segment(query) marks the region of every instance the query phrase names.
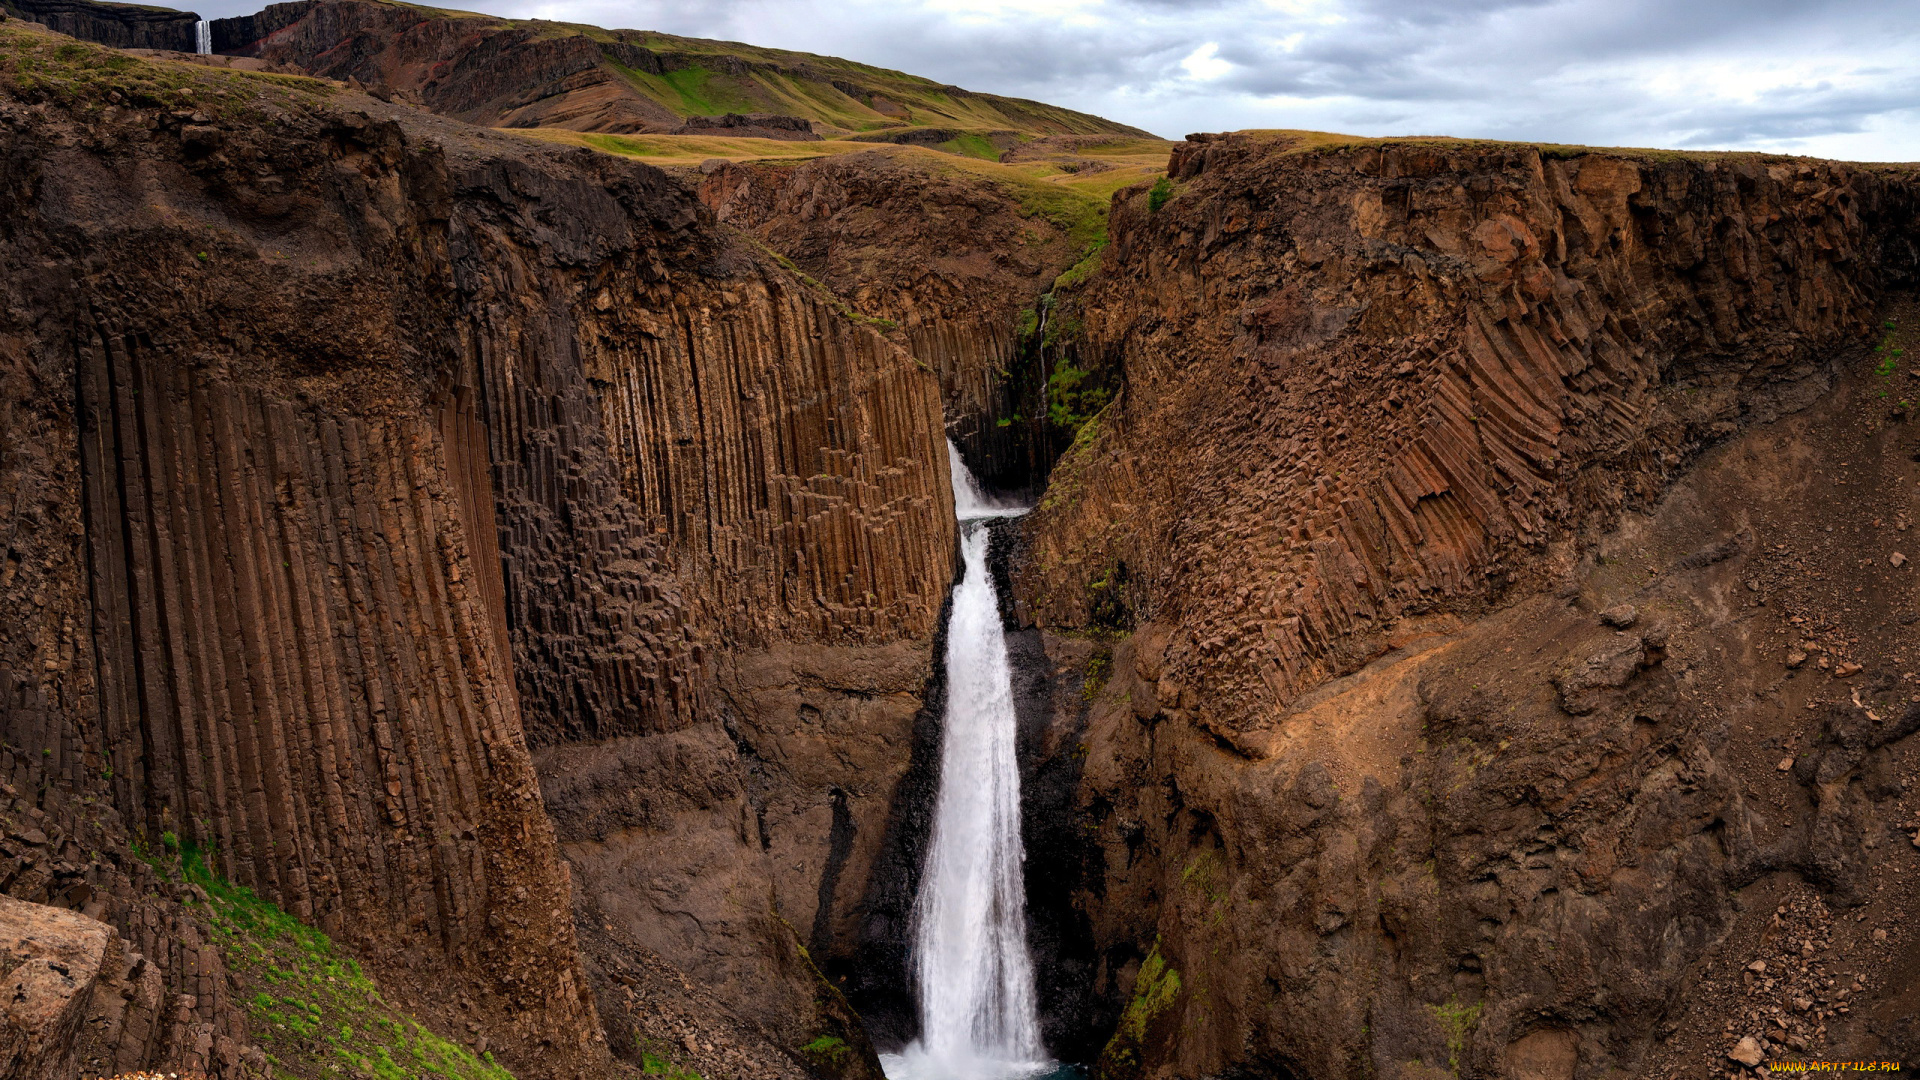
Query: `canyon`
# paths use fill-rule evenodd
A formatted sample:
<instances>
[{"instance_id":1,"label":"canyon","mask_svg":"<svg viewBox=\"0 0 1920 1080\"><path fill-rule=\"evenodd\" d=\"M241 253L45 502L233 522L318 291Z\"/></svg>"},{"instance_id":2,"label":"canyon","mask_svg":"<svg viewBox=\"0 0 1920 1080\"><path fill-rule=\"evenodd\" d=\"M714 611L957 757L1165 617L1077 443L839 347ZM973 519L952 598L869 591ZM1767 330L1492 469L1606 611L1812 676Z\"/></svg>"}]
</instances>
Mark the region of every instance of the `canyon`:
<instances>
[{"instance_id":1,"label":"canyon","mask_svg":"<svg viewBox=\"0 0 1920 1080\"><path fill-rule=\"evenodd\" d=\"M1124 125L817 57L348 0L295 3L212 24L213 54L191 56L193 15L69 0L17 0L0 26L0 609L0 976L10 987L0 1075L72 1078L158 1067L216 1076L862 1078L919 1036L915 909L935 830L951 686L949 624L967 582L970 641L998 610L1018 776L1024 932L1044 1053L1103 1080L1759 1075L1788 1057L1920 1062L1920 696L1916 543L1920 171L1796 158L1238 131L1161 144ZM1030 513L960 527L948 439L963 464Z\"/></svg>"}]
</instances>

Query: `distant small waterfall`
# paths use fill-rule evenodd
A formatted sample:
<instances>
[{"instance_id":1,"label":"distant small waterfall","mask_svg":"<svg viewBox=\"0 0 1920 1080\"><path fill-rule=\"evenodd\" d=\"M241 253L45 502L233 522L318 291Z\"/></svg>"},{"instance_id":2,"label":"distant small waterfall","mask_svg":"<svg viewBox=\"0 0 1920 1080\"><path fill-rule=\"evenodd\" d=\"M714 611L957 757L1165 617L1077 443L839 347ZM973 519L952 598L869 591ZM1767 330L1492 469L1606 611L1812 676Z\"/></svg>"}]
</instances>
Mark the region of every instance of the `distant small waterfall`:
<instances>
[{"instance_id":1,"label":"distant small waterfall","mask_svg":"<svg viewBox=\"0 0 1920 1080\"><path fill-rule=\"evenodd\" d=\"M1026 944L1019 776L1015 750L1016 724L1009 659L987 555L990 533L984 519L1025 512L987 496L949 442L954 497L961 526L964 576L955 589L947 634L947 699L943 728L939 786L931 838L914 912L914 961L922 1024L921 1038L898 1055L884 1055L883 1064L891 1080L1007 1080L1051 1071L1040 1038L1032 968Z\"/></svg>"},{"instance_id":2,"label":"distant small waterfall","mask_svg":"<svg viewBox=\"0 0 1920 1080\"><path fill-rule=\"evenodd\" d=\"M199 20L196 24L196 53L204 55L212 53L211 25L209 20Z\"/></svg>"}]
</instances>

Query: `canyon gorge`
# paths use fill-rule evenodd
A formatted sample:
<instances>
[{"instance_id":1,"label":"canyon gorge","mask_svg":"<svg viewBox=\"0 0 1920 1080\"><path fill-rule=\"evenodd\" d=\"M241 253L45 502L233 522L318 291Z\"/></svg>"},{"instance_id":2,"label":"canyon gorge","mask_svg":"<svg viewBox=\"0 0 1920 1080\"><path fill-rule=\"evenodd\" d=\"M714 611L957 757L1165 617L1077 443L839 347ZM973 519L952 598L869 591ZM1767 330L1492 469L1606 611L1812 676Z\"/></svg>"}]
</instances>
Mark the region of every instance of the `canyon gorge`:
<instances>
[{"instance_id":1,"label":"canyon gorge","mask_svg":"<svg viewBox=\"0 0 1920 1080\"><path fill-rule=\"evenodd\" d=\"M1101 118L803 53L356 0L303 0L224 20L90 0L4 0L0 12L0 719L0 1077L104 1077L147 1068L217 1077L629 1077L880 1080L969 1037L1034 1074L1114 1080L1593 1080L1617 1073L1758 1080L1798 1059L1920 1061L1920 428L1920 168L1781 157L1248 130L1164 142Z\"/></svg>"}]
</instances>

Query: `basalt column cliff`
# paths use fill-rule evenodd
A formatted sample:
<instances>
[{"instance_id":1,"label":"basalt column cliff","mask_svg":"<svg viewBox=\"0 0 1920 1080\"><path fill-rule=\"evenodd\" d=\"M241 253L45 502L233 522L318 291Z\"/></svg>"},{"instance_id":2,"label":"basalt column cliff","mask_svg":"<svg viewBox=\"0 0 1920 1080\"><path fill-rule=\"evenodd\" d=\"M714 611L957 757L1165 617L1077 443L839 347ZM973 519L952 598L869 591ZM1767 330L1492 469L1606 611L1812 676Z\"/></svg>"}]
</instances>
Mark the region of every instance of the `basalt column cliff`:
<instances>
[{"instance_id":1,"label":"basalt column cliff","mask_svg":"<svg viewBox=\"0 0 1920 1080\"><path fill-rule=\"evenodd\" d=\"M875 1080L923 1036L911 948L947 727L946 627L961 566L947 440L989 485L1035 504L976 535L968 641L993 643L994 783L1021 794L995 803L996 881L996 949L1024 940L1018 1057L1059 1059L1099 1080L1595 1080L1623 1073L1758 1080L1786 1060L1920 1061L1920 585L1920 372L1920 177L1911 166L1250 131L1165 144L1108 121L821 56L348 0L287 4L209 26L214 54L182 57L197 16L79 0L18 0L0 27L0 1076L68 1079L152 1067L221 1077L626 1077ZM954 1008L940 1015L957 1054L978 1034Z\"/></svg>"},{"instance_id":2,"label":"basalt column cliff","mask_svg":"<svg viewBox=\"0 0 1920 1080\"><path fill-rule=\"evenodd\" d=\"M99 1071L154 1063L234 1075L266 1068L207 922L205 893L174 868L201 866L329 932L371 964L389 998L528 1075L576 1075L609 1069L608 1032L639 1054L613 988L675 961L743 1011L745 1072L804 1074L796 1046L826 1033L855 1048L840 1064L857 1072L864 1041L781 922L768 861L778 832L756 824L723 701L785 696L793 676L902 694L910 721L951 565L952 532L936 385L902 353L758 254L720 236L693 197L656 171L581 151L548 151L312 84L137 62L8 27L10 56L41 80L4 104L7 533L4 725L11 838L7 892L102 918L118 933L64 1005L84 1017L78 1064ZM671 921L674 872L714 894L691 897L707 939ZM575 903L594 907L587 967L575 947ZM547 814L533 754L550 755ZM635 882L618 867L644 849L648 868ZM601 750L585 767L569 748L590 738ZM780 650L817 645L806 665ZM885 798L884 775L858 781Z\"/></svg>"},{"instance_id":3,"label":"basalt column cliff","mask_svg":"<svg viewBox=\"0 0 1920 1080\"><path fill-rule=\"evenodd\" d=\"M1091 915L1121 1021L1097 1063L1099 1076L1597 1076L1609 1069L1737 1069L1787 1054L1912 1056L1910 839L1918 700L1910 656L1914 385L1900 363L1900 293L1916 268L1913 173L1800 161L1569 152L1439 142L1327 145L1303 137L1196 136L1174 156L1169 184L1120 194L1102 271L1077 298L1083 356L1116 371L1125 389L1058 467L1027 532L1018 593L1041 628L1106 640L1113 659L1087 727L1079 809L1099 840L1077 902Z\"/></svg>"}]
</instances>

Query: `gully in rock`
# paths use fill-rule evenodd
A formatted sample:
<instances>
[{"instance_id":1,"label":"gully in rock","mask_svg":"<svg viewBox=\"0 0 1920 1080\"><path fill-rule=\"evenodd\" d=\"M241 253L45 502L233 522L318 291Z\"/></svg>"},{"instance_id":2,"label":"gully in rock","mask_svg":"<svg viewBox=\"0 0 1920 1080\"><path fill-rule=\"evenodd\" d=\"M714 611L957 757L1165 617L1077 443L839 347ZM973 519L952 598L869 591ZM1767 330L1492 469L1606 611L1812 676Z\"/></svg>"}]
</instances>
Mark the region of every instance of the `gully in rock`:
<instances>
[{"instance_id":1,"label":"gully in rock","mask_svg":"<svg viewBox=\"0 0 1920 1080\"><path fill-rule=\"evenodd\" d=\"M986 494L949 443L954 499L961 526L965 574L954 593L946 659L949 681L933 832L914 914L914 961L921 1016L921 1039L882 1061L893 1080L994 1080L1038 1076L1054 1069L1041 1044L1032 968L1026 944L1020 825L1020 784L1015 752L1016 724L1008 658L993 581L987 567L988 519L1024 513Z\"/></svg>"}]
</instances>

